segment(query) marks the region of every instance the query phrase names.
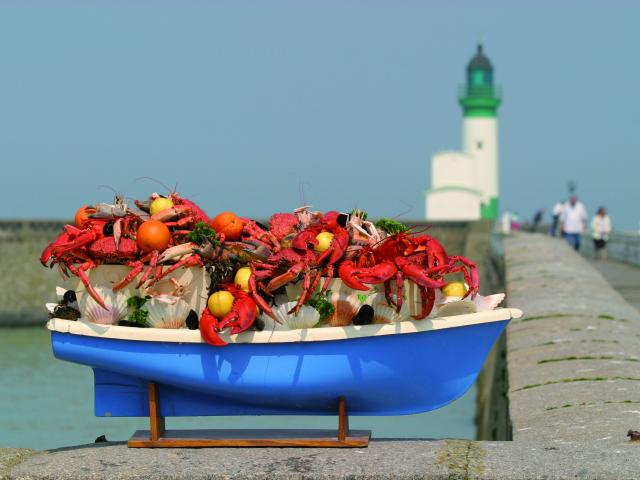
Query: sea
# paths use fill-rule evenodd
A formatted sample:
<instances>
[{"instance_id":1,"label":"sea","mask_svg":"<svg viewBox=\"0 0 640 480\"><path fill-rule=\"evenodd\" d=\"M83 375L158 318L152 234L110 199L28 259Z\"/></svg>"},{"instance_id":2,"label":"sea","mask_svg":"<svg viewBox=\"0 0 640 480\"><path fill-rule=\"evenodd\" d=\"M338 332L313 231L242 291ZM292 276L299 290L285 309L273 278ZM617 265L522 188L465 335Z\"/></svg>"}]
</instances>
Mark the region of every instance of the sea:
<instances>
[{"instance_id":1,"label":"sea","mask_svg":"<svg viewBox=\"0 0 640 480\"><path fill-rule=\"evenodd\" d=\"M41 450L92 443L103 434L110 441L126 441L136 429L149 429L148 418L103 418L93 416L93 373L90 368L56 359L51 352L50 333L44 328L0 328L0 447L20 447ZM476 408L476 388L472 387L464 396L442 408L428 413L390 417L350 417L350 428L371 430L374 438L419 438L440 439L445 438L474 439L476 434L474 419ZM245 417L215 417L167 418L167 428L336 428L338 417L286 416L249 416ZM419 368L419 365L407 365L407 368Z\"/></svg>"}]
</instances>

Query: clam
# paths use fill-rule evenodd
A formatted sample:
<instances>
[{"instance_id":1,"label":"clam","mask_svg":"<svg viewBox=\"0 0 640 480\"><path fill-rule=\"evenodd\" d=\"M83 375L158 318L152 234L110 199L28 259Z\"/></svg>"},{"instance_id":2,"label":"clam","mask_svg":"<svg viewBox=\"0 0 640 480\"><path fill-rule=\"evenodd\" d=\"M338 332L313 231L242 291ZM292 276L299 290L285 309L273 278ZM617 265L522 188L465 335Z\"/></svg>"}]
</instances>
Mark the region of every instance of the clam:
<instances>
[{"instance_id":1,"label":"clam","mask_svg":"<svg viewBox=\"0 0 640 480\"><path fill-rule=\"evenodd\" d=\"M187 318L191 310L190 305L180 298L170 295L160 295L147 300L141 309L148 312L147 322L150 327L157 328L178 329L184 327Z\"/></svg>"},{"instance_id":2,"label":"clam","mask_svg":"<svg viewBox=\"0 0 640 480\"><path fill-rule=\"evenodd\" d=\"M109 287L101 286L94 287L99 297L103 299L107 309L103 308L87 293L83 292L78 301L79 307L82 317L93 323L111 325L115 325L121 320L125 318L128 312L127 299L124 293L119 292L115 292Z\"/></svg>"}]
</instances>

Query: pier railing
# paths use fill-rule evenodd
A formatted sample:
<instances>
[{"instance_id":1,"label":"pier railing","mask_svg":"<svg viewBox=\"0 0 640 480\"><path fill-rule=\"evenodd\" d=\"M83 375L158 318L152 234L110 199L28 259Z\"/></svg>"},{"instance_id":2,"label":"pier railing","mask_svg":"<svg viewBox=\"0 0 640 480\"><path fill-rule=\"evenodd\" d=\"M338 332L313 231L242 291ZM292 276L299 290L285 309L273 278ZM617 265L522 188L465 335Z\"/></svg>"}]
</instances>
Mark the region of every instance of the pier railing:
<instances>
[{"instance_id":1,"label":"pier railing","mask_svg":"<svg viewBox=\"0 0 640 480\"><path fill-rule=\"evenodd\" d=\"M640 266L640 233L628 232L613 232L609 237L607 244L608 255L610 259ZM593 241L589 233L582 236L582 252L587 256L592 256L594 252L593 245Z\"/></svg>"}]
</instances>

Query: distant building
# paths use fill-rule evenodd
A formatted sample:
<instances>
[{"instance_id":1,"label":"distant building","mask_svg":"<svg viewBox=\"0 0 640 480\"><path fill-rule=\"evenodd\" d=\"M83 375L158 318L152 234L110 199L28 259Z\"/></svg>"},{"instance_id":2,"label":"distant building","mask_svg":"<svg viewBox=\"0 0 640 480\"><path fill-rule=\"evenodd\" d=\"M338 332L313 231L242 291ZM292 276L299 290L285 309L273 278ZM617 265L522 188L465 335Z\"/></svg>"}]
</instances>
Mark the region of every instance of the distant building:
<instances>
[{"instance_id":1,"label":"distant building","mask_svg":"<svg viewBox=\"0 0 640 480\"><path fill-rule=\"evenodd\" d=\"M498 215L498 155L497 110L501 102L500 92L493 82L493 68L489 59L483 52L483 46L479 44L475 55L468 64L466 84L460 88L459 102L463 110L463 151L446 151L436 153L432 158L431 188L425 192L426 220L495 220Z\"/></svg>"}]
</instances>

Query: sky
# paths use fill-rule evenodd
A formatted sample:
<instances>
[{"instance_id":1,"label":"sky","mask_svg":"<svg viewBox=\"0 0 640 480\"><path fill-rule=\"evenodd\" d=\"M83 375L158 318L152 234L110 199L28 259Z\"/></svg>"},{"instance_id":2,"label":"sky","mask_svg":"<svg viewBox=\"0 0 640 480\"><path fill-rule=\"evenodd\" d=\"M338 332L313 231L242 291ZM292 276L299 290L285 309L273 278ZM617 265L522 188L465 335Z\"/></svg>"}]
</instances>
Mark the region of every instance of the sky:
<instances>
[{"instance_id":1,"label":"sky","mask_svg":"<svg viewBox=\"0 0 640 480\"><path fill-rule=\"evenodd\" d=\"M424 190L430 187L430 157L439 150L461 148L462 114L455 95L479 40L495 66L495 82L503 87L503 103L499 111L501 205L527 218L567 195L567 183L572 180L591 215L600 204L608 207L615 227L625 230L639 229L638 193L640 138L640 28L640 3L613 1L509 1L207 1L0 1L0 183L5 200L0 209L0 218L70 218L80 205L113 200L112 189L134 199L168 191L148 176L196 201L211 215L227 209L248 217L263 217L307 203L321 210L363 208L375 217L390 216L408 220L424 218Z\"/></svg>"}]
</instances>

